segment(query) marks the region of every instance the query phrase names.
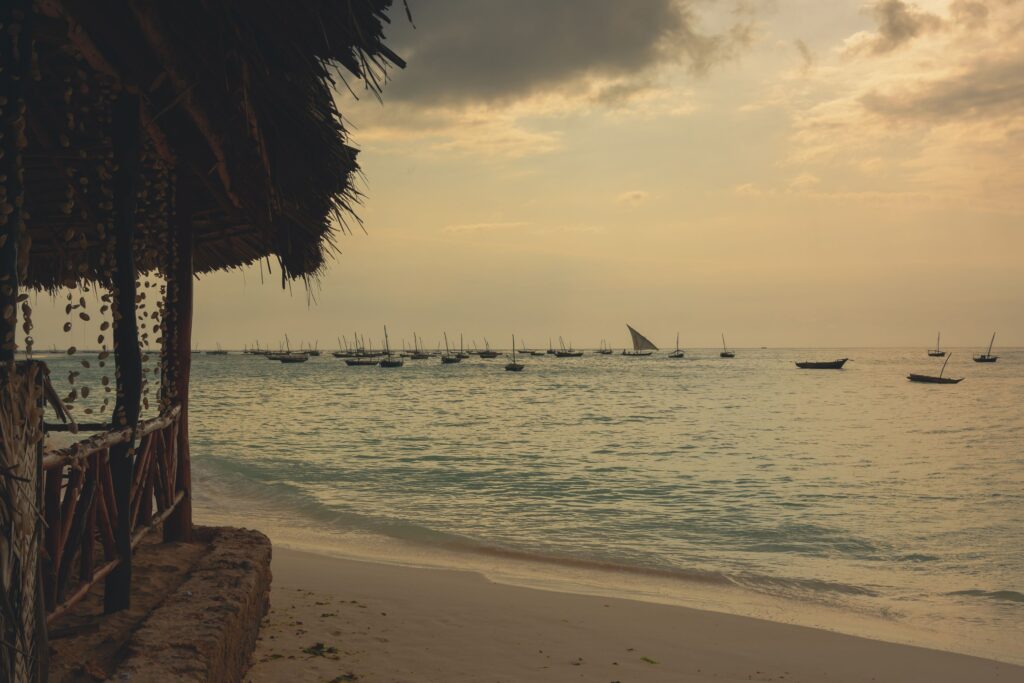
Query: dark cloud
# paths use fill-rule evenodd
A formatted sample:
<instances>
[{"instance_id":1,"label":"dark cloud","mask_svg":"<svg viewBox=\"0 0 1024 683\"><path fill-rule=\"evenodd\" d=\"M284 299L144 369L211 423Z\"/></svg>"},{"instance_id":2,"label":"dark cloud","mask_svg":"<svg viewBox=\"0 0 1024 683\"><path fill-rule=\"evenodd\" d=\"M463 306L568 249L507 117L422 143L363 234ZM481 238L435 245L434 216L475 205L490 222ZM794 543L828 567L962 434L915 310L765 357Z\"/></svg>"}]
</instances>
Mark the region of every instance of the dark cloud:
<instances>
[{"instance_id":1,"label":"dark cloud","mask_svg":"<svg viewBox=\"0 0 1024 683\"><path fill-rule=\"evenodd\" d=\"M956 24L961 25L969 29L974 29L983 27L987 22L989 11L987 6L983 3L976 0L955 0L951 3L950 12L952 19Z\"/></svg>"},{"instance_id":2,"label":"dark cloud","mask_svg":"<svg viewBox=\"0 0 1024 683\"><path fill-rule=\"evenodd\" d=\"M1018 116L1024 109L1024 55L1018 54L1012 58L994 62L986 61L979 62L955 77L932 82L915 89L900 93L870 93L860 100L870 112L893 118L914 118L940 121L974 117L991 118L1006 116Z\"/></svg>"},{"instance_id":3,"label":"dark cloud","mask_svg":"<svg viewBox=\"0 0 1024 683\"><path fill-rule=\"evenodd\" d=\"M859 46L858 51L862 51L866 48L870 53L881 54L894 50L922 34L942 27L942 20L936 15L919 10L915 5L899 0L880 0L871 7L871 11L878 25L878 30L871 40Z\"/></svg>"},{"instance_id":4,"label":"dark cloud","mask_svg":"<svg viewBox=\"0 0 1024 683\"><path fill-rule=\"evenodd\" d=\"M397 21L388 44L409 61L409 68L395 75L385 94L387 99L434 103L459 103L504 100L570 84L587 76L642 77L651 67L664 62L684 62L694 73L705 73L712 65L733 55L737 48L749 40L748 28L740 23L719 36L702 33L697 27L692 0L409 0L417 28L411 29L405 21Z\"/></svg>"}]
</instances>

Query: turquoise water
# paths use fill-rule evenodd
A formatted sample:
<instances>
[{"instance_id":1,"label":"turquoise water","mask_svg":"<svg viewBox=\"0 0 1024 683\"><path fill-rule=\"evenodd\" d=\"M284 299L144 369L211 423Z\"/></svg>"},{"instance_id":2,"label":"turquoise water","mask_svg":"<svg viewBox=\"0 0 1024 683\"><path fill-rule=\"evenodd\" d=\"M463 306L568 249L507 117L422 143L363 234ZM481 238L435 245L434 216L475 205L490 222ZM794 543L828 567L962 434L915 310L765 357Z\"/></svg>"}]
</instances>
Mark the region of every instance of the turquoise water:
<instances>
[{"instance_id":1,"label":"turquoise water","mask_svg":"<svg viewBox=\"0 0 1024 683\"><path fill-rule=\"evenodd\" d=\"M905 374L939 369L922 349L739 350L736 360L719 360L716 350L693 350L685 360L588 356L579 359L525 358L525 373L505 373L502 358L443 366L436 360L408 361L403 369L352 368L328 356L289 366L251 356L193 356L192 431L198 520L205 514L313 536L357 534L489 556L495 563L530 560L553 567L597 567L678 584L683 595L714 585L731 588L724 610L781 618L810 604L828 610L813 623L841 629L844 613L881 620L908 640L1016 661L1024 660L1018 637L1024 624L1024 350L1002 350L998 364L974 364L969 351L955 349L946 374L967 378L955 387L907 383ZM852 357L844 371L798 371L793 360ZM772 609L744 607L774 600Z\"/></svg>"}]
</instances>

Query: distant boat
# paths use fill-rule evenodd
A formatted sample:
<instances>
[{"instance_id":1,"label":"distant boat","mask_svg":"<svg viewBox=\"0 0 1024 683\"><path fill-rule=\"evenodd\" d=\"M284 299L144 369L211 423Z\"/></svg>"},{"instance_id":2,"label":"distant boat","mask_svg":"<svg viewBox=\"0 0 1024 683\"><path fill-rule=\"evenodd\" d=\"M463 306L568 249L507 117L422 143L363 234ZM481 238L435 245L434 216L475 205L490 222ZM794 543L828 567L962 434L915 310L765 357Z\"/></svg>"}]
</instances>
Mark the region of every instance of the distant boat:
<instances>
[{"instance_id":1,"label":"distant boat","mask_svg":"<svg viewBox=\"0 0 1024 683\"><path fill-rule=\"evenodd\" d=\"M681 359L685 358L685 353L680 349L679 342L679 334L677 333L675 349L668 357L674 359Z\"/></svg>"},{"instance_id":2,"label":"distant boat","mask_svg":"<svg viewBox=\"0 0 1024 683\"><path fill-rule=\"evenodd\" d=\"M318 339L314 345L309 348L306 352L309 356L313 357L317 357L321 356L321 352L318 347Z\"/></svg>"},{"instance_id":3,"label":"distant boat","mask_svg":"<svg viewBox=\"0 0 1024 683\"><path fill-rule=\"evenodd\" d=\"M227 355L228 351L222 349L218 342L216 350L207 350L205 355Z\"/></svg>"},{"instance_id":4,"label":"distant boat","mask_svg":"<svg viewBox=\"0 0 1024 683\"><path fill-rule=\"evenodd\" d=\"M845 363L849 361L848 357L831 361L809 361L797 362L795 363L798 368L805 369L842 369Z\"/></svg>"},{"instance_id":5,"label":"distant boat","mask_svg":"<svg viewBox=\"0 0 1024 683\"><path fill-rule=\"evenodd\" d=\"M523 364L516 362L516 358L515 339L513 334L512 341L512 358L511 362L506 364L504 368L506 371L515 372L521 372L525 367Z\"/></svg>"},{"instance_id":6,"label":"distant boat","mask_svg":"<svg viewBox=\"0 0 1024 683\"><path fill-rule=\"evenodd\" d=\"M458 363L463 359L460 355L450 353L446 332L444 333L445 347L445 353L441 357L441 364L449 364Z\"/></svg>"},{"instance_id":7,"label":"distant boat","mask_svg":"<svg viewBox=\"0 0 1024 683\"><path fill-rule=\"evenodd\" d=\"M659 348L651 342L651 341L627 324L627 328L630 333L633 347L633 351L628 351L624 349L621 354L624 356L632 356L636 357L649 356Z\"/></svg>"},{"instance_id":8,"label":"distant boat","mask_svg":"<svg viewBox=\"0 0 1024 683\"><path fill-rule=\"evenodd\" d=\"M429 358L431 355L421 348L421 340L417 340L419 339L414 331L414 348L412 352L409 356L411 360L424 360Z\"/></svg>"},{"instance_id":9,"label":"distant boat","mask_svg":"<svg viewBox=\"0 0 1024 683\"><path fill-rule=\"evenodd\" d=\"M940 342L941 338L941 332L939 332L937 337L937 341L935 349L928 350L928 356L933 357L944 357L946 354L946 352L941 350Z\"/></svg>"},{"instance_id":10,"label":"distant boat","mask_svg":"<svg viewBox=\"0 0 1024 683\"><path fill-rule=\"evenodd\" d=\"M491 350L488 340L486 338L484 339L485 345L485 350L477 352L479 357L485 359L489 359L498 358L499 352Z\"/></svg>"},{"instance_id":11,"label":"distant boat","mask_svg":"<svg viewBox=\"0 0 1024 683\"><path fill-rule=\"evenodd\" d=\"M464 350L463 341L463 336L460 332L460 347L459 352L455 355L461 360L470 358L470 354Z\"/></svg>"},{"instance_id":12,"label":"distant boat","mask_svg":"<svg viewBox=\"0 0 1024 683\"><path fill-rule=\"evenodd\" d=\"M912 382L939 384L956 384L962 381L964 378L953 378L943 377L944 370L952 355L951 352L944 362L938 376L932 376L916 374L912 373L908 374L907 379Z\"/></svg>"},{"instance_id":13,"label":"distant boat","mask_svg":"<svg viewBox=\"0 0 1024 683\"><path fill-rule=\"evenodd\" d=\"M551 342L551 339L549 337L549 347L546 352L546 354L551 355L556 355L556 351L553 346Z\"/></svg>"},{"instance_id":14,"label":"distant boat","mask_svg":"<svg viewBox=\"0 0 1024 683\"><path fill-rule=\"evenodd\" d=\"M596 354L605 355L610 355L613 353L613 349L607 344L606 340L602 339L600 345L599 349L595 351Z\"/></svg>"},{"instance_id":15,"label":"distant boat","mask_svg":"<svg viewBox=\"0 0 1024 683\"><path fill-rule=\"evenodd\" d=\"M719 354L721 358L735 358L735 352L728 349L723 332L722 337L723 347L723 351Z\"/></svg>"},{"instance_id":16,"label":"distant boat","mask_svg":"<svg viewBox=\"0 0 1024 683\"><path fill-rule=\"evenodd\" d=\"M384 331L385 357L381 359L378 365L382 368L398 368L404 366L404 361L400 358L394 358L390 350L388 334L386 326L385 324Z\"/></svg>"},{"instance_id":17,"label":"distant boat","mask_svg":"<svg viewBox=\"0 0 1024 683\"><path fill-rule=\"evenodd\" d=\"M560 336L560 349L555 351L554 355L559 358L570 358L580 357L583 355L583 351L578 351L572 348L571 342L567 349Z\"/></svg>"},{"instance_id":18,"label":"distant boat","mask_svg":"<svg viewBox=\"0 0 1024 683\"><path fill-rule=\"evenodd\" d=\"M999 356L992 355L992 348L994 341L995 333L993 333L987 352L985 354L975 355L973 358L974 361L980 363L995 363Z\"/></svg>"},{"instance_id":19,"label":"distant boat","mask_svg":"<svg viewBox=\"0 0 1024 683\"><path fill-rule=\"evenodd\" d=\"M534 350L528 349L525 344L525 341L521 339L521 347L520 352L522 355L539 356L545 355L544 351Z\"/></svg>"},{"instance_id":20,"label":"distant boat","mask_svg":"<svg viewBox=\"0 0 1024 683\"><path fill-rule=\"evenodd\" d=\"M308 361L309 357L305 352L296 352L294 353L279 354L277 358L281 363L302 363Z\"/></svg>"}]
</instances>

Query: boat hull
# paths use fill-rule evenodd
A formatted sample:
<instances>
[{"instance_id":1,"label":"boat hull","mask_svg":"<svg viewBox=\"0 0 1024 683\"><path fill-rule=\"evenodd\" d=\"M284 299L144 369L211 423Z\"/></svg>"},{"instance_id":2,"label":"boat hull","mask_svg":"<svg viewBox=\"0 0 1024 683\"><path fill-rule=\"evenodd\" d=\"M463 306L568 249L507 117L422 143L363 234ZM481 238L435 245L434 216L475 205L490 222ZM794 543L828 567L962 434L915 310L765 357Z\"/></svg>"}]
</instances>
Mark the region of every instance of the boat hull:
<instances>
[{"instance_id":1,"label":"boat hull","mask_svg":"<svg viewBox=\"0 0 1024 683\"><path fill-rule=\"evenodd\" d=\"M555 357L562 358L572 358L581 357L584 353L581 351L559 351L555 353Z\"/></svg>"},{"instance_id":2,"label":"boat hull","mask_svg":"<svg viewBox=\"0 0 1024 683\"><path fill-rule=\"evenodd\" d=\"M724 351L719 354L721 358L734 358L736 353L728 351Z\"/></svg>"},{"instance_id":3,"label":"boat hull","mask_svg":"<svg viewBox=\"0 0 1024 683\"><path fill-rule=\"evenodd\" d=\"M842 369L845 364L849 359L845 358L832 361L815 361L795 362L796 366L801 369Z\"/></svg>"},{"instance_id":4,"label":"boat hull","mask_svg":"<svg viewBox=\"0 0 1024 683\"><path fill-rule=\"evenodd\" d=\"M521 372L525 367L523 364L512 362L505 364L504 370L512 372Z\"/></svg>"},{"instance_id":5,"label":"boat hull","mask_svg":"<svg viewBox=\"0 0 1024 683\"><path fill-rule=\"evenodd\" d=\"M939 384L956 384L962 381L964 378L957 378L939 377L915 374L911 373L907 377L908 380L912 382Z\"/></svg>"},{"instance_id":6,"label":"boat hull","mask_svg":"<svg viewBox=\"0 0 1024 683\"><path fill-rule=\"evenodd\" d=\"M974 362L981 363L992 363L997 362L998 356L990 355L986 354L982 354L973 357Z\"/></svg>"},{"instance_id":7,"label":"boat hull","mask_svg":"<svg viewBox=\"0 0 1024 683\"><path fill-rule=\"evenodd\" d=\"M652 355L654 353L651 351L629 351L623 350L621 355L625 356L638 357L644 357Z\"/></svg>"},{"instance_id":8,"label":"boat hull","mask_svg":"<svg viewBox=\"0 0 1024 683\"><path fill-rule=\"evenodd\" d=\"M441 356L441 364L452 364L459 363L462 359L458 356Z\"/></svg>"},{"instance_id":9,"label":"boat hull","mask_svg":"<svg viewBox=\"0 0 1024 683\"><path fill-rule=\"evenodd\" d=\"M931 357L945 357L946 353L945 351L928 350L928 356Z\"/></svg>"},{"instance_id":10,"label":"boat hull","mask_svg":"<svg viewBox=\"0 0 1024 683\"><path fill-rule=\"evenodd\" d=\"M404 361L399 359L392 359L390 360L383 360L378 363L378 366L382 368L398 368L404 366Z\"/></svg>"},{"instance_id":11,"label":"boat hull","mask_svg":"<svg viewBox=\"0 0 1024 683\"><path fill-rule=\"evenodd\" d=\"M354 367L365 367L376 366L380 362L375 359L355 359L351 358L345 360L346 365Z\"/></svg>"},{"instance_id":12,"label":"boat hull","mask_svg":"<svg viewBox=\"0 0 1024 683\"><path fill-rule=\"evenodd\" d=\"M673 359L681 359L685 358L685 353L681 351L677 351L668 355L668 358Z\"/></svg>"}]
</instances>

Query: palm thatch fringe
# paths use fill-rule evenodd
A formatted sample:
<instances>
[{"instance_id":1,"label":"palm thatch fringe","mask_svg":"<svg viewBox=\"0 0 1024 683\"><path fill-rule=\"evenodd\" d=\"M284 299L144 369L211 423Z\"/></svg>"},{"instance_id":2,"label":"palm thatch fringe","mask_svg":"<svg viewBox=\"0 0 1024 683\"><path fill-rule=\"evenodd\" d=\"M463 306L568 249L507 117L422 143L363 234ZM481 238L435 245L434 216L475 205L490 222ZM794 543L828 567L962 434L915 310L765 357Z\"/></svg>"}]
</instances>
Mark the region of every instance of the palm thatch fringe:
<instances>
[{"instance_id":1,"label":"palm thatch fringe","mask_svg":"<svg viewBox=\"0 0 1024 683\"><path fill-rule=\"evenodd\" d=\"M42 433L40 365L35 362L0 367L0 679L20 683L38 680L38 669L44 646L37 638L38 563L40 555L41 524L38 512L38 479Z\"/></svg>"}]
</instances>

